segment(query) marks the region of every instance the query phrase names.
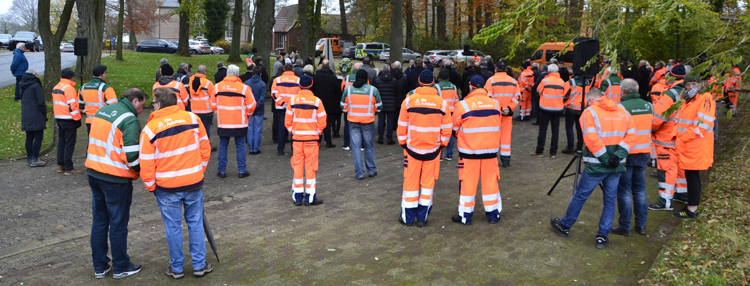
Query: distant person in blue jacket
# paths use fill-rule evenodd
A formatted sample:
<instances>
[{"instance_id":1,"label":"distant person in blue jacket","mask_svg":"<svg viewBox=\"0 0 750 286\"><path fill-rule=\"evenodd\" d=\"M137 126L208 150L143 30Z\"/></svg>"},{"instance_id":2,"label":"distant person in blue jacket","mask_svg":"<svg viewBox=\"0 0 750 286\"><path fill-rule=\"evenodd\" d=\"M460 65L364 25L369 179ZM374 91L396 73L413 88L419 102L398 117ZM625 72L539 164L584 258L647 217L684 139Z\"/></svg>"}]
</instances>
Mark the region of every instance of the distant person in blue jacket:
<instances>
[{"instance_id":1,"label":"distant person in blue jacket","mask_svg":"<svg viewBox=\"0 0 750 286\"><path fill-rule=\"evenodd\" d=\"M20 83L23 76L28 69L28 62L24 54L25 50L25 43L18 43L14 52L13 59L10 68L11 71L16 78L15 97L15 102L21 102L21 94Z\"/></svg>"}]
</instances>

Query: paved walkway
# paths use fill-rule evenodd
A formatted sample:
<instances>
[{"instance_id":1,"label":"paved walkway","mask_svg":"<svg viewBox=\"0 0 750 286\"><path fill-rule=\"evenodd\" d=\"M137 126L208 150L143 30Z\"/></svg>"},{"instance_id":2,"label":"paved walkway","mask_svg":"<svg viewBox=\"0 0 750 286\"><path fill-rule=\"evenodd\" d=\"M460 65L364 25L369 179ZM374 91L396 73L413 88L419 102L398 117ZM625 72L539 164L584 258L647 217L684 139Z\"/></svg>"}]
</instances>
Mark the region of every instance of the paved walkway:
<instances>
[{"instance_id":1,"label":"paved walkway","mask_svg":"<svg viewBox=\"0 0 750 286\"><path fill-rule=\"evenodd\" d=\"M633 285L645 275L678 221L668 212L649 212L648 236L623 237L612 235L608 249L594 249L594 238L601 209L601 192L595 192L584 208L580 218L568 239L559 238L550 228L548 222L552 215L562 216L572 193L572 178L565 179L551 197L545 193L572 157L560 154L557 159L527 157L534 147L537 129L528 122L515 122L512 167L501 171L502 221L495 225L488 224L478 204L475 223L471 226L456 225L449 219L457 210L458 199L456 161L442 162L440 178L435 187L434 209L425 228L405 227L396 222L400 208L403 150L398 146L376 145L377 177L355 180L351 152L341 150L341 139L336 139L337 149L321 149L318 194L326 203L317 207L295 207L290 200L292 171L289 165L290 156L278 157L270 137L270 114L265 122L261 155L247 157L250 177L238 180L231 143L227 179L215 177L217 154L213 154L206 173L205 190L206 212L216 237L221 263L208 251L208 261L214 264L215 271L202 279L192 278L188 254L185 270L188 274L181 283L215 285L293 285L317 283L327 285L357 284L362 285L404 284L465 285L582 285ZM33 285L56 284L83 285L94 282L89 242L91 196L86 176L66 176L56 173L53 159L49 167L32 169L19 162L0 161L0 183L3 187L0 211L0 285ZM129 253L133 262L143 264L143 272L125 279L129 285L158 285L171 283L171 279L163 274L169 260L163 225L155 198L138 179L134 184L135 188L129 227ZM82 169L84 163L85 127L79 130L75 166ZM657 199L656 180L648 178L649 202ZM115 284L110 273L105 280L96 283ZM212 136L212 143L218 146L218 137ZM138 117L145 123L149 114ZM560 147L566 146L563 135Z\"/></svg>"}]
</instances>

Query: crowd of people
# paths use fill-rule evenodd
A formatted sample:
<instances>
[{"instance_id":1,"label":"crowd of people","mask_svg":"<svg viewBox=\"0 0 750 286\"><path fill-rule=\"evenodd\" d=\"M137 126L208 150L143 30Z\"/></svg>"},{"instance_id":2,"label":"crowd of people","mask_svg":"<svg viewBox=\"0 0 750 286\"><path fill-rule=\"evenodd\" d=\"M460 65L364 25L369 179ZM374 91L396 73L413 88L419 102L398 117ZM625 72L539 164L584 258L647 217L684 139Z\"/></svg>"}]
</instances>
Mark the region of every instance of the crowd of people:
<instances>
[{"instance_id":1,"label":"crowd of people","mask_svg":"<svg viewBox=\"0 0 750 286\"><path fill-rule=\"evenodd\" d=\"M119 99L113 88L106 83L107 66L94 67L92 79L76 91L71 69L63 69L61 82L53 90L54 113L60 132L58 148L58 172L68 175L82 174L72 166L76 134L84 115L89 137L85 164L94 202L91 245L95 278L103 278L113 269L115 279L139 273L141 266L130 262L126 247L133 179L141 178L146 188L155 194L165 225L171 263L164 272L174 278L184 277L181 228L182 208L188 229L194 275L200 277L214 269L205 259L206 247L203 232L203 177L212 152L218 151L218 177L226 179L230 138L235 140L238 178L248 177L246 155L259 155L266 97L272 100L272 141L277 143L276 155L283 156L291 138L292 202L296 205L317 206L324 202L316 193L319 147L336 148L333 139L340 138L343 120L343 149L352 152L356 179L377 176L374 143L402 146L404 176L399 224L426 227L442 160L453 160L454 144L458 152L459 197L458 210L451 220L462 225L472 225L477 187L481 182L482 204L489 223L495 224L501 219L502 203L499 187L500 167L510 168L512 128L515 121L537 120L538 138L532 157L543 157L547 128L552 130L549 158L556 158L560 117L564 117L568 145L560 152L580 156L586 166L564 218L551 217L551 226L559 235L567 237L589 195L600 184L604 193L604 205L596 239L596 248L606 247L609 233L631 236L633 231L645 236L647 210L673 210L674 200L686 205L673 214L681 218L697 218L701 189L699 172L712 166L717 103L726 98L730 112L735 112L739 75L737 67L719 89L706 88L712 80L691 75L691 68L671 59L669 65L657 63L654 70L643 60L637 70L631 64L618 68L605 61L601 72L595 79L573 74L563 62L540 64L524 61L517 77L503 58L495 63L491 57L467 59L466 69L459 73L454 62L444 59L437 72L430 62L417 57L403 69L402 62L387 62L377 71L369 57L353 65L351 75L342 74L323 58L315 68L313 56L304 63L295 53L278 55L270 73L254 50L246 59L246 72L241 75L239 66L218 63L213 82L207 78L207 67L181 63L176 71L165 58L161 60L152 90L153 111L143 129L137 119L149 95L139 88L128 88ZM31 68L22 75L20 82L24 128L32 139L27 164L40 167L36 145L40 144L47 112L38 75ZM659 201L649 206L646 201L646 171L652 158L658 170ZM215 114L219 148L211 147L210 139ZM616 205L619 212L618 226L612 227ZM111 267L108 255L107 233L112 251ZM677 109L671 108L679 99L684 101Z\"/></svg>"}]
</instances>

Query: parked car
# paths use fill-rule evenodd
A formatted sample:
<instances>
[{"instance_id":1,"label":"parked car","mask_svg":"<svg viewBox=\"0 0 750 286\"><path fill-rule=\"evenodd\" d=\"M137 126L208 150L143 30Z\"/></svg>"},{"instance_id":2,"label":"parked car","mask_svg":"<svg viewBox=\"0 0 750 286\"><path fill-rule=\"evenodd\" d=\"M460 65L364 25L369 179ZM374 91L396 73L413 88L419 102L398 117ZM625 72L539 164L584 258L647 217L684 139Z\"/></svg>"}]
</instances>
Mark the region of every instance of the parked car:
<instances>
[{"instance_id":1,"label":"parked car","mask_svg":"<svg viewBox=\"0 0 750 286\"><path fill-rule=\"evenodd\" d=\"M154 40L146 40L139 42L136 46L136 52L143 52L164 53L175 53L177 49L177 46L169 41L152 39Z\"/></svg>"},{"instance_id":2,"label":"parked car","mask_svg":"<svg viewBox=\"0 0 750 286\"><path fill-rule=\"evenodd\" d=\"M0 48L9 48L10 40L13 37L9 34L0 34Z\"/></svg>"},{"instance_id":3,"label":"parked car","mask_svg":"<svg viewBox=\"0 0 750 286\"><path fill-rule=\"evenodd\" d=\"M342 51L342 58L347 58L354 59L355 53L355 47L352 46L352 47L347 48Z\"/></svg>"},{"instance_id":4,"label":"parked car","mask_svg":"<svg viewBox=\"0 0 750 286\"><path fill-rule=\"evenodd\" d=\"M329 39L331 40L331 48L334 56L337 56L341 54L340 38L338 37L335 37L331 38L321 38L316 44L315 58L321 55L324 49L325 41Z\"/></svg>"},{"instance_id":5,"label":"parked car","mask_svg":"<svg viewBox=\"0 0 750 286\"><path fill-rule=\"evenodd\" d=\"M369 43L361 43L357 44L355 54L355 59L362 59L368 55L372 55L373 59L378 59L380 55L385 49L389 49L390 47L388 44L376 42Z\"/></svg>"},{"instance_id":6,"label":"parked car","mask_svg":"<svg viewBox=\"0 0 750 286\"><path fill-rule=\"evenodd\" d=\"M465 62L467 58L472 58L475 52L479 57L485 58L485 54L481 52L474 50L470 50L471 52L470 54L466 55L463 54L463 50L453 50L448 56L450 59L456 63L463 62Z\"/></svg>"},{"instance_id":7,"label":"parked car","mask_svg":"<svg viewBox=\"0 0 750 286\"><path fill-rule=\"evenodd\" d=\"M212 54L224 54L224 52L225 52L223 48L209 44L209 46L211 50Z\"/></svg>"},{"instance_id":8,"label":"parked car","mask_svg":"<svg viewBox=\"0 0 750 286\"><path fill-rule=\"evenodd\" d=\"M402 61L407 62L421 56L421 54L417 53L403 47L402 52ZM384 61L389 59L390 51L390 49L387 49L381 53L379 59Z\"/></svg>"},{"instance_id":9,"label":"parked car","mask_svg":"<svg viewBox=\"0 0 750 286\"><path fill-rule=\"evenodd\" d=\"M562 55L557 55L561 50L565 49L566 43L564 42L548 42L542 44L532 55L530 58L532 63L538 63L540 66L544 64L549 62L553 58L557 58L559 62L563 62L565 67L572 65L574 54L573 52L574 48L574 43L568 43L568 49L566 53Z\"/></svg>"},{"instance_id":10,"label":"parked car","mask_svg":"<svg viewBox=\"0 0 750 286\"><path fill-rule=\"evenodd\" d=\"M213 53L208 45L204 45L200 42L196 41L189 41L189 46L191 55L192 54L208 54Z\"/></svg>"},{"instance_id":11,"label":"parked car","mask_svg":"<svg viewBox=\"0 0 750 286\"><path fill-rule=\"evenodd\" d=\"M27 49L33 52L42 50L41 43L41 38L37 36L34 32L22 31L18 31L16 35L9 40L9 44L8 49L15 49L16 43L25 43Z\"/></svg>"},{"instance_id":12,"label":"parked car","mask_svg":"<svg viewBox=\"0 0 750 286\"><path fill-rule=\"evenodd\" d=\"M61 43L60 46L60 51L63 52L74 52L74 46L72 44L68 43Z\"/></svg>"},{"instance_id":13,"label":"parked car","mask_svg":"<svg viewBox=\"0 0 750 286\"><path fill-rule=\"evenodd\" d=\"M427 51L424 55L424 58L431 61L434 65L441 65L443 60L445 59L449 59L448 55L452 52L449 50L429 50L431 51Z\"/></svg>"}]
</instances>

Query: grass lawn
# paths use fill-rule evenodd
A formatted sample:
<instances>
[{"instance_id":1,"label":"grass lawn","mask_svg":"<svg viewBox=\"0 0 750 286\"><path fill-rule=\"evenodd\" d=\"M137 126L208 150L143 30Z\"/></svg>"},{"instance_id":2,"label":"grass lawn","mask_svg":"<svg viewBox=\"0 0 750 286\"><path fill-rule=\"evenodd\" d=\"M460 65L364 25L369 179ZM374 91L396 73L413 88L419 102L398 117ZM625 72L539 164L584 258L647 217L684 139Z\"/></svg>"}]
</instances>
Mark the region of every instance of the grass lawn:
<instances>
[{"instance_id":1,"label":"grass lawn","mask_svg":"<svg viewBox=\"0 0 750 286\"><path fill-rule=\"evenodd\" d=\"M21 103L14 100L15 90L15 84L7 87L0 89L0 118L3 118L0 121L0 158L14 158L21 157L26 155L25 146L25 142L26 132L21 130ZM42 149L48 146L52 138L53 132L54 121L52 104L48 102L47 106L49 113L49 119L47 122L47 127L42 145Z\"/></svg>"}]
</instances>

